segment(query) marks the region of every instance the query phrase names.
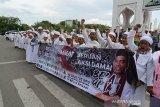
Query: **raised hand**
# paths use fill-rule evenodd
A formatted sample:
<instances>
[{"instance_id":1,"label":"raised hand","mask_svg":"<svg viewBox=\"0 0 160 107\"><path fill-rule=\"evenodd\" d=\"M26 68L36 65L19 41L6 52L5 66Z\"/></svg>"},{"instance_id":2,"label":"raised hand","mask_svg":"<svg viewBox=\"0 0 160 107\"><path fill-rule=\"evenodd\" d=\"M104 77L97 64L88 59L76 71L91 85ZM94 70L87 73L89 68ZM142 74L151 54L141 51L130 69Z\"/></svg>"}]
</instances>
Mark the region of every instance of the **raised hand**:
<instances>
[{"instance_id":1,"label":"raised hand","mask_svg":"<svg viewBox=\"0 0 160 107\"><path fill-rule=\"evenodd\" d=\"M134 26L134 30L137 31L138 31L139 28L141 28L141 24L136 24L136 26Z\"/></svg>"},{"instance_id":2,"label":"raised hand","mask_svg":"<svg viewBox=\"0 0 160 107\"><path fill-rule=\"evenodd\" d=\"M96 31L97 29L97 24L93 24L92 28L93 27Z\"/></svg>"},{"instance_id":3,"label":"raised hand","mask_svg":"<svg viewBox=\"0 0 160 107\"><path fill-rule=\"evenodd\" d=\"M81 21L81 25L82 29L85 29L85 24L84 26L85 20L86 19L82 19Z\"/></svg>"},{"instance_id":4,"label":"raised hand","mask_svg":"<svg viewBox=\"0 0 160 107\"><path fill-rule=\"evenodd\" d=\"M85 23L85 19L82 19L81 21L81 25L83 25Z\"/></svg>"}]
</instances>

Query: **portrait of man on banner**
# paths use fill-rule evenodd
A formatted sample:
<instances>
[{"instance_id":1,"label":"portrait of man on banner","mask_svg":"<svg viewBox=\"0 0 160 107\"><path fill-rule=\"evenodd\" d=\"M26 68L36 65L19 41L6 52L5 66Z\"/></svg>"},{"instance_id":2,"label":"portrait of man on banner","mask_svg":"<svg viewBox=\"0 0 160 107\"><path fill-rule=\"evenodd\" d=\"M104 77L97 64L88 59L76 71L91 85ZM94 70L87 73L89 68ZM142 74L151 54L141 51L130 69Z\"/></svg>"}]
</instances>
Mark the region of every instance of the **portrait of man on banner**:
<instances>
[{"instance_id":1,"label":"portrait of man on banner","mask_svg":"<svg viewBox=\"0 0 160 107\"><path fill-rule=\"evenodd\" d=\"M104 88L102 88L102 93L97 93L96 96L101 99L105 101L111 101L116 99L116 100L120 99L124 99L126 100L130 98L133 93L135 88L135 84L138 79L136 71L137 70L132 68L134 67L132 63L133 62L134 62L130 56L132 56L125 50L118 50L115 56L115 58L113 62L113 65L111 73L105 77L103 81L105 80L105 83L103 84Z\"/></svg>"}]
</instances>

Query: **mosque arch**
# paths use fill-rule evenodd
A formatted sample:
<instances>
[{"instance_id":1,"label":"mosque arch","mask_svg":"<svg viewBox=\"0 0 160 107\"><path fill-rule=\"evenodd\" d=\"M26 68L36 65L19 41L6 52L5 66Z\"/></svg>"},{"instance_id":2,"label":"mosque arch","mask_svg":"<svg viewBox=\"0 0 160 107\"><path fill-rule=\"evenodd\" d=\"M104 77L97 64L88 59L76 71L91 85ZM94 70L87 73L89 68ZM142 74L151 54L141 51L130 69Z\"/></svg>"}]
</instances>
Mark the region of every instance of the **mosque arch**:
<instances>
[{"instance_id":1,"label":"mosque arch","mask_svg":"<svg viewBox=\"0 0 160 107\"><path fill-rule=\"evenodd\" d=\"M117 20L120 26L125 29L130 27L134 24L135 20L135 14L134 10L128 7L125 7L125 9L124 7L118 16L118 19Z\"/></svg>"}]
</instances>

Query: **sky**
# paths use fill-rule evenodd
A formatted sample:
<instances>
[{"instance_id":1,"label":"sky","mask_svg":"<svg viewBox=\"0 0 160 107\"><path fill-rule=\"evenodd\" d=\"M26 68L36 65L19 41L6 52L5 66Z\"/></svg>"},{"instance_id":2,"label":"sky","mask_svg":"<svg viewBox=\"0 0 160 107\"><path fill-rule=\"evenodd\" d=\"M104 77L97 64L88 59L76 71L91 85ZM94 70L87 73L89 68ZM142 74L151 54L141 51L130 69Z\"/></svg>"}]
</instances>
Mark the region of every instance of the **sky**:
<instances>
[{"instance_id":1,"label":"sky","mask_svg":"<svg viewBox=\"0 0 160 107\"><path fill-rule=\"evenodd\" d=\"M0 10L0 16L8 16L17 17L24 23L31 25L38 21L47 20L53 23L57 23L64 20L72 19L76 19L80 20L84 18L85 20L86 18L86 23L98 23L106 25L112 25L112 14L113 0L0 0L0 5L1 3ZM153 21L156 17L158 19L160 16L160 11L154 11L152 15L152 19ZM160 20L157 21L160 22Z\"/></svg>"}]
</instances>

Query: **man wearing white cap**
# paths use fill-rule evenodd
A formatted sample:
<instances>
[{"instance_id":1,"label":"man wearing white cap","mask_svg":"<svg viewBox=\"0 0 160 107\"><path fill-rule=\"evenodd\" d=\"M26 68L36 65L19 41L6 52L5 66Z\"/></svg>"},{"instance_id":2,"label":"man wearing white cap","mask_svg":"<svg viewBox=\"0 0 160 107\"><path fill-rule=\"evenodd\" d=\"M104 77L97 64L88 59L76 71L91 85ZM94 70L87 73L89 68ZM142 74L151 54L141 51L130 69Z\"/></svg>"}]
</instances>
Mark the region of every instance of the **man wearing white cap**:
<instances>
[{"instance_id":1,"label":"man wearing white cap","mask_svg":"<svg viewBox=\"0 0 160 107\"><path fill-rule=\"evenodd\" d=\"M43 36L45 37L40 41L40 43L45 44L51 44L52 42L48 37L48 35Z\"/></svg>"},{"instance_id":2,"label":"man wearing white cap","mask_svg":"<svg viewBox=\"0 0 160 107\"><path fill-rule=\"evenodd\" d=\"M63 34L62 33L59 37L59 43L57 44L61 45L65 45L66 40Z\"/></svg>"},{"instance_id":3,"label":"man wearing white cap","mask_svg":"<svg viewBox=\"0 0 160 107\"><path fill-rule=\"evenodd\" d=\"M128 42L128 36L129 32L124 32L124 34L122 36L122 41L121 42L125 48L125 49L129 49Z\"/></svg>"},{"instance_id":4,"label":"man wearing white cap","mask_svg":"<svg viewBox=\"0 0 160 107\"><path fill-rule=\"evenodd\" d=\"M100 32L99 29L98 30L96 26L93 27L97 30L96 31L98 41L101 45L102 48L115 49L125 49L125 48L122 44L118 43L116 43L116 34L113 32L108 33L110 34L106 33L109 31L105 31L107 32L105 33L109 35L106 35L106 39L105 39L102 37Z\"/></svg>"},{"instance_id":5,"label":"man wearing white cap","mask_svg":"<svg viewBox=\"0 0 160 107\"><path fill-rule=\"evenodd\" d=\"M72 32L71 36L72 34L73 44L75 46L79 45L78 44L78 37L76 33Z\"/></svg>"},{"instance_id":6,"label":"man wearing white cap","mask_svg":"<svg viewBox=\"0 0 160 107\"><path fill-rule=\"evenodd\" d=\"M50 31L48 30L42 30L46 33L47 33L49 40L50 38Z\"/></svg>"},{"instance_id":7,"label":"man wearing white cap","mask_svg":"<svg viewBox=\"0 0 160 107\"><path fill-rule=\"evenodd\" d=\"M94 29L91 29L90 31L90 35L87 34L84 23L85 21L83 18L81 21L82 29L82 33L84 37L85 41L87 47L94 48L100 48L100 45L97 41L96 33Z\"/></svg>"},{"instance_id":8,"label":"man wearing white cap","mask_svg":"<svg viewBox=\"0 0 160 107\"><path fill-rule=\"evenodd\" d=\"M73 40L71 35L67 35L66 38L66 46L74 47L73 46Z\"/></svg>"},{"instance_id":9,"label":"man wearing white cap","mask_svg":"<svg viewBox=\"0 0 160 107\"><path fill-rule=\"evenodd\" d=\"M59 45L59 40L60 32L56 31L52 31L54 32L51 32L53 36L54 40L54 45Z\"/></svg>"},{"instance_id":10,"label":"man wearing white cap","mask_svg":"<svg viewBox=\"0 0 160 107\"><path fill-rule=\"evenodd\" d=\"M102 36L105 40L107 38L106 34L107 36L110 32L110 28L106 26L104 32L103 31Z\"/></svg>"},{"instance_id":11,"label":"man wearing white cap","mask_svg":"<svg viewBox=\"0 0 160 107\"><path fill-rule=\"evenodd\" d=\"M79 43L78 47L86 47L84 37L82 34L78 34L78 43Z\"/></svg>"},{"instance_id":12,"label":"man wearing white cap","mask_svg":"<svg viewBox=\"0 0 160 107\"><path fill-rule=\"evenodd\" d=\"M148 90L152 85L153 87L153 79L154 69L155 69L154 67L152 53L151 44L152 46L153 41L151 37L145 34L145 35L140 38L140 42L138 46L134 44L134 37L139 28L141 28L141 26L142 25L138 24L134 27L134 29L129 32L128 39L129 48L135 53L134 56L134 58L136 66L138 76L138 80L139 80L136 84L137 89L136 87L135 93L133 99L134 100L141 100L141 106L139 107L144 107L145 98L146 92L146 86Z\"/></svg>"},{"instance_id":13,"label":"man wearing white cap","mask_svg":"<svg viewBox=\"0 0 160 107\"><path fill-rule=\"evenodd\" d=\"M31 43L33 55L32 56L32 63L36 63L37 57L39 46L38 41L39 43L38 36L38 32L34 31L30 32L33 34L33 40L32 38L30 45Z\"/></svg>"},{"instance_id":14,"label":"man wearing white cap","mask_svg":"<svg viewBox=\"0 0 160 107\"><path fill-rule=\"evenodd\" d=\"M28 39L27 37L28 41L28 44L26 50L26 61L30 63L32 63L32 61L33 49L30 43L31 43L31 41L33 38L33 34L32 33L28 33Z\"/></svg>"},{"instance_id":15,"label":"man wearing white cap","mask_svg":"<svg viewBox=\"0 0 160 107\"><path fill-rule=\"evenodd\" d=\"M38 27L38 41L41 41L47 33L45 32L43 32L43 27L39 26L41 27Z\"/></svg>"}]
</instances>

